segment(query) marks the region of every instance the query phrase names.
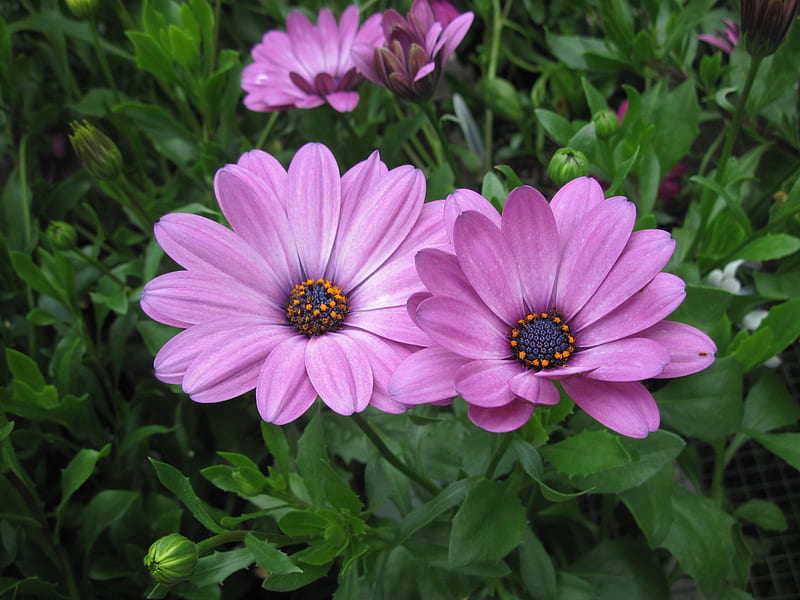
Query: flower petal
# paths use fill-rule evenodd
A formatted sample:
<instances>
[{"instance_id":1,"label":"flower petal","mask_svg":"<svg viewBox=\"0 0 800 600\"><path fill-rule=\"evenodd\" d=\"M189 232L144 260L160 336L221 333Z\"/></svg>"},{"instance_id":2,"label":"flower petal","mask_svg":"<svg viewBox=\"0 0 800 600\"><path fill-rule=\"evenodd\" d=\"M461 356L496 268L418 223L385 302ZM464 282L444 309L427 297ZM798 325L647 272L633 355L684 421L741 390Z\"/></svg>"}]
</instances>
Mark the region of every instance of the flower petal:
<instances>
[{"instance_id":1,"label":"flower petal","mask_svg":"<svg viewBox=\"0 0 800 600\"><path fill-rule=\"evenodd\" d=\"M637 337L649 338L666 347L669 352L670 360L663 370L656 378L668 378L684 376L703 370L714 362L717 348L712 339L700 330L683 323L668 321L661 321L655 325L637 334Z\"/></svg>"},{"instance_id":2,"label":"flower petal","mask_svg":"<svg viewBox=\"0 0 800 600\"><path fill-rule=\"evenodd\" d=\"M271 155L261 150L255 149L243 154L237 162L238 166L248 171L265 182L267 186L271 189L275 197L285 209L285 204L286 200L284 194L286 186L287 175L286 171L280 163Z\"/></svg>"},{"instance_id":3,"label":"flower petal","mask_svg":"<svg viewBox=\"0 0 800 600\"><path fill-rule=\"evenodd\" d=\"M517 429L524 425L530 418L534 410L534 405L524 400L516 399L508 404L495 408L486 408L470 405L468 411L468 416L474 424L490 432L503 433Z\"/></svg>"},{"instance_id":4,"label":"flower petal","mask_svg":"<svg viewBox=\"0 0 800 600\"><path fill-rule=\"evenodd\" d=\"M455 375L455 387L458 392L469 404L487 408L494 408L506 405L515 399L515 395L509 387L508 383L510 379L520 373L524 368L520 363L508 360L476 360L463 365Z\"/></svg>"},{"instance_id":5,"label":"flower petal","mask_svg":"<svg viewBox=\"0 0 800 600\"><path fill-rule=\"evenodd\" d=\"M625 436L636 438L643 438L659 428L660 416L656 403L649 391L639 382L603 382L588 380L581 377L576 377L562 381L562 386L569 396L586 412L603 425Z\"/></svg>"},{"instance_id":6,"label":"flower petal","mask_svg":"<svg viewBox=\"0 0 800 600\"><path fill-rule=\"evenodd\" d=\"M499 359L508 358L510 354L510 347L504 331L496 326L497 322L463 301L447 297L430 297L419 304L416 315L419 326L436 342L445 348L462 356L474 359Z\"/></svg>"},{"instance_id":7,"label":"flower petal","mask_svg":"<svg viewBox=\"0 0 800 600\"><path fill-rule=\"evenodd\" d=\"M558 268L559 254L559 239L555 220L549 204L541 193L529 186L524 186L515 189L510 193L503 209L502 222L502 231L512 251L519 271L523 297L527 303L527 308L535 312L548 311L551 307L551 296Z\"/></svg>"},{"instance_id":8,"label":"flower petal","mask_svg":"<svg viewBox=\"0 0 800 600\"><path fill-rule=\"evenodd\" d=\"M596 366L584 376L590 379L604 381L640 381L658 376L671 359L666 347L656 341L640 337L622 339L579 351L578 356Z\"/></svg>"},{"instance_id":9,"label":"flower petal","mask_svg":"<svg viewBox=\"0 0 800 600\"><path fill-rule=\"evenodd\" d=\"M300 148L291 162L288 171L287 194L287 212L297 246L297 251L306 277L315 278L322 276L329 259L337 231L341 205L341 183L337 163L330 150L324 145L317 143L309 143Z\"/></svg>"},{"instance_id":10,"label":"flower petal","mask_svg":"<svg viewBox=\"0 0 800 600\"><path fill-rule=\"evenodd\" d=\"M429 346L431 341L428 336L409 315L406 306L395 306L369 310L354 310L347 315L346 320L347 327L354 327L394 341L419 346Z\"/></svg>"},{"instance_id":11,"label":"flower petal","mask_svg":"<svg viewBox=\"0 0 800 600\"><path fill-rule=\"evenodd\" d=\"M460 266L475 291L489 308L506 323L514 323L525 315L525 309L522 303L522 294L519 274L510 247L500 230L486 217L474 211L468 211L459 215L454 227L454 245Z\"/></svg>"},{"instance_id":12,"label":"flower petal","mask_svg":"<svg viewBox=\"0 0 800 600\"><path fill-rule=\"evenodd\" d=\"M667 316L680 305L685 296L685 283L678 277L668 273L659 273L651 282L615 310L579 331L575 332L576 348L594 346L635 334L653 325Z\"/></svg>"},{"instance_id":13,"label":"flower petal","mask_svg":"<svg viewBox=\"0 0 800 600\"><path fill-rule=\"evenodd\" d=\"M568 242L563 249L555 289L555 304L567 320L577 313L592 296L612 269L630 237L635 219L635 205L622 199L609 198L588 212L572 232ZM564 234L559 228L559 234L563 241Z\"/></svg>"},{"instance_id":14,"label":"flower petal","mask_svg":"<svg viewBox=\"0 0 800 600\"><path fill-rule=\"evenodd\" d=\"M268 355L277 344L286 338L289 329L283 326L265 324L260 326L238 331L239 335L226 337L217 344L212 346L206 343L205 347L191 363L186 371L182 384L183 389L195 402L218 402L236 397L254 388L257 382L262 365Z\"/></svg>"},{"instance_id":15,"label":"flower petal","mask_svg":"<svg viewBox=\"0 0 800 600\"><path fill-rule=\"evenodd\" d=\"M412 354L400 363L390 378L388 387L388 391L392 399L401 404L412 405L438 402L454 398L457 394L455 387L455 373L469 360L440 347L429 347Z\"/></svg>"},{"instance_id":16,"label":"flower petal","mask_svg":"<svg viewBox=\"0 0 800 600\"><path fill-rule=\"evenodd\" d=\"M561 242L560 249L563 251L567 244L571 244L573 237L583 228L583 219L595 206L603 202L604 196L602 188L596 180L588 177L580 177L569 182L559 189L552 199L550 205L556 221Z\"/></svg>"},{"instance_id":17,"label":"flower petal","mask_svg":"<svg viewBox=\"0 0 800 600\"><path fill-rule=\"evenodd\" d=\"M512 377L509 381L509 386L513 393L525 400L536 405L554 405L558 403L560 399L560 393L554 384L546 379L539 377L534 373L526 369Z\"/></svg>"},{"instance_id":18,"label":"flower petal","mask_svg":"<svg viewBox=\"0 0 800 600\"><path fill-rule=\"evenodd\" d=\"M313 404L317 394L307 375L304 358L307 340L304 336L293 335L274 348L264 362L259 374L256 390L256 400L259 413L264 421L281 425L291 422L298 418Z\"/></svg>"},{"instance_id":19,"label":"flower petal","mask_svg":"<svg viewBox=\"0 0 800 600\"><path fill-rule=\"evenodd\" d=\"M485 198L479 194L469 189L458 189L446 197L443 216L445 228L452 243L454 227L457 217L462 213L469 210L476 211L482 214L491 220L493 224L499 228L501 225L501 215L493 205Z\"/></svg>"},{"instance_id":20,"label":"flower petal","mask_svg":"<svg viewBox=\"0 0 800 600\"><path fill-rule=\"evenodd\" d=\"M675 248L675 243L668 232L653 229L633 232L625 248L611 271L592 297L578 313L570 319L570 326L576 331L606 315L640 290L656 276L667 263Z\"/></svg>"},{"instance_id":21,"label":"flower petal","mask_svg":"<svg viewBox=\"0 0 800 600\"><path fill-rule=\"evenodd\" d=\"M325 101L335 110L341 113L344 113L353 111L359 102L359 96L358 92L352 91L335 91L325 95Z\"/></svg>"},{"instance_id":22,"label":"flower petal","mask_svg":"<svg viewBox=\"0 0 800 600\"><path fill-rule=\"evenodd\" d=\"M339 414L347 415L363 411L369 403L373 388L373 375L368 358L356 340L338 333L328 333L308 339L305 354L305 363L310 381L325 404Z\"/></svg>"}]
</instances>

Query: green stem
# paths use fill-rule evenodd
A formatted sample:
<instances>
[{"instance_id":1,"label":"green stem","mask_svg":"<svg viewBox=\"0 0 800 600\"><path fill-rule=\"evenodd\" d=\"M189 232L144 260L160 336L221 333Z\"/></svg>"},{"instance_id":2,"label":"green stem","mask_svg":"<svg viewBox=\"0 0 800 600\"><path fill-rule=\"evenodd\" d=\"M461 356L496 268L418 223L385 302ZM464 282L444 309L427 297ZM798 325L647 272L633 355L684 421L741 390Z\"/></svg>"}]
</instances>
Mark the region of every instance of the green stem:
<instances>
[{"instance_id":1,"label":"green stem","mask_svg":"<svg viewBox=\"0 0 800 600\"><path fill-rule=\"evenodd\" d=\"M488 63L485 76L487 80L493 80L496 76L497 70L502 29L503 29L503 14L502 14L499 0L492 0L492 16L491 37ZM491 170L493 157L493 111L487 108L485 112L484 137L485 159L484 170L487 172Z\"/></svg>"},{"instance_id":2,"label":"green stem","mask_svg":"<svg viewBox=\"0 0 800 600\"><path fill-rule=\"evenodd\" d=\"M502 435L500 442L492 457L485 474L487 479L492 479L496 469L502 458L506 453L512 441L513 437L513 433L507 433Z\"/></svg>"},{"instance_id":3,"label":"green stem","mask_svg":"<svg viewBox=\"0 0 800 600\"><path fill-rule=\"evenodd\" d=\"M276 111L272 113L265 126L254 147L254 148L261 149L265 143L278 117L279 113Z\"/></svg>"},{"instance_id":4,"label":"green stem","mask_svg":"<svg viewBox=\"0 0 800 600\"><path fill-rule=\"evenodd\" d=\"M73 250L74 254L78 257L101 271L120 287L126 290L127 284L118 277L103 263L90 255L85 254L78 250Z\"/></svg>"},{"instance_id":5,"label":"green stem","mask_svg":"<svg viewBox=\"0 0 800 600\"><path fill-rule=\"evenodd\" d=\"M722 185L726 167L742 122L747 101L758 71L763 61L763 57L750 57L750 63L745 82L737 101L727 135L717 166L714 179L718 184ZM714 191L706 187L701 197L700 208L700 221L697 232L692 243L687 256L693 256L704 233L715 200Z\"/></svg>"},{"instance_id":6,"label":"green stem","mask_svg":"<svg viewBox=\"0 0 800 600\"><path fill-rule=\"evenodd\" d=\"M95 20L93 17L89 19L89 25L92 37L92 41L99 59L102 71L112 90L116 102L120 102L120 96L118 88L112 72L109 65L105 51L100 44Z\"/></svg>"},{"instance_id":7,"label":"green stem","mask_svg":"<svg viewBox=\"0 0 800 600\"><path fill-rule=\"evenodd\" d=\"M426 101L421 104L422 109L438 137L440 149L443 151L447 161L454 176L457 183L460 179L460 172L457 164L450 144L447 139L443 128L441 122L437 117L433 105L430 101Z\"/></svg>"},{"instance_id":8,"label":"green stem","mask_svg":"<svg viewBox=\"0 0 800 600\"><path fill-rule=\"evenodd\" d=\"M409 478L433 495L438 494L439 490L433 483L410 467L398 458L388 447L381 438L377 431L368 423L360 413L354 413L351 417L382 455L384 459Z\"/></svg>"},{"instance_id":9,"label":"green stem","mask_svg":"<svg viewBox=\"0 0 800 600\"><path fill-rule=\"evenodd\" d=\"M722 484L723 474L726 464L725 460L726 448L725 440L721 440L713 444L714 454L714 462L710 493L712 499L718 506L722 506L723 496Z\"/></svg>"},{"instance_id":10,"label":"green stem","mask_svg":"<svg viewBox=\"0 0 800 600\"><path fill-rule=\"evenodd\" d=\"M234 530L232 531L226 531L208 538L197 543L198 552L200 556L206 555L216 548L222 545L235 542L242 542L249 533L259 539L264 540L268 539L272 542L278 545L285 545L289 543L298 543L309 538L306 536L289 536L256 531L242 530Z\"/></svg>"},{"instance_id":11,"label":"green stem","mask_svg":"<svg viewBox=\"0 0 800 600\"><path fill-rule=\"evenodd\" d=\"M404 143L404 149L411 159L414 164L419 168L427 167L431 169L435 168L436 163L415 134L408 137L409 141ZM408 119L402 110L399 102L393 102L392 104L399 120L404 121ZM413 146L413 153L409 151L411 146Z\"/></svg>"}]
</instances>

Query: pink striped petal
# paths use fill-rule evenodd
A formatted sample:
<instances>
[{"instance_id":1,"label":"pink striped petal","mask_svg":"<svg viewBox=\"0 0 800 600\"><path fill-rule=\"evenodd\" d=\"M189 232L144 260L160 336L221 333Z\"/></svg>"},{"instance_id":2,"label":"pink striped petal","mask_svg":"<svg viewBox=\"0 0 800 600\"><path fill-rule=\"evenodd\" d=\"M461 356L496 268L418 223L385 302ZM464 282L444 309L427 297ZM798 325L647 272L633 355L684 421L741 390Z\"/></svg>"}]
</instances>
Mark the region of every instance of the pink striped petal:
<instances>
[{"instance_id":1,"label":"pink striped petal","mask_svg":"<svg viewBox=\"0 0 800 600\"><path fill-rule=\"evenodd\" d=\"M508 358L510 354L510 347L504 330L497 328L495 320L477 311L466 302L448 297L438 297L434 296L421 302L417 310L417 323L433 340L445 348L462 356L474 359L501 359Z\"/></svg>"},{"instance_id":2,"label":"pink striped petal","mask_svg":"<svg viewBox=\"0 0 800 600\"><path fill-rule=\"evenodd\" d=\"M327 147L318 143L309 143L299 149L292 160L288 171L287 194L288 201L287 212L297 246L297 251L306 276L313 278L320 277L324 272L330 256L338 226L341 202L341 182L335 158Z\"/></svg>"},{"instance_id":3,"label":"pink striped petal","mask_svg":"<svg viewBox=\"0 0 800 600\"><path fill-rule=\"evenodd\" d=\"M558 267L559 255L559 239L554 216L547 201L541 193L527 185L515 189L509 195L503 210L502 221L502 232L507 239L519 271L523 297L527 304L527 308L535 312L549 311L551 307L551 297Z\"/></svg>"},{"instance_id":4,"label":"pink striped petal","mask_svg":"<svg viewBox=\"0 0 800 600\"><path fill-rule=\"evenodd\" d=\"M603 382L588 380L580 377L576 377L562 381L564 389L577 405L603 425L623 435L634 438L643 438L659 428L660 418L657 406L651 394L642 384L635 382Z\"/></svg>"},{"instance_id":5,"label":"pink striped petal","mask_svg":"<svg viewBox=\"0 0 800 600\"><path fill-rule=\"evenodd\" d=\"M358 92L352 91L335 91L325 95L324 100L335 110L341 113L344 113L353 111L359 102L359 96Z\"/></svg>"},{"instance_id":6,"label":"pink striped petal","mask_svg":"<svg viewBox=\"0 0 800 600\"><path fill-rule=\"evenodd\" d=\"M474 424L490 432L503 433L520 428L529 420L534 411L534 405L524 400L517 399L505 405L495 408L486 408L470 405L468 411L468 416Z\"/></svg>"},{"instance_id":7,"label":"pink striped petal","mask_svg":"<svg viewBox=\"0 0 800 600\"><path fill-rule=\"evenodd\" d=\"M259 374L256 391L256 400L259 413L264 421L281 425L291 422L300 417L313 404L317 394L307 375L304 358L308 340L304 336L294 335L275 347L264 362Z\"/></svg>"},{"instance_id":8,"label":"pink striped petal","mask_svg":"<svg viewBox=\"0 0 800 600\"><path fill-rule=\"evenodd\" d=\"M448 24L442 33L440 41L437 46L443 47L441 59L443 65L452 54L457 46L464 38L472 23L474 16L472 12L467 12L460 15Z\"/></svg>"},{"instance_id":9,"label":"pink striped petal","mask_svg":"<svg viewBox=\"0 0 800 600\"><path fill-rule=\"evenodd\" d=\"M486 408L494 408L506 405L516 399L508 384L509 380L520 373L524 368L519 362L508 360L476 360L463 365L455 375L455 385L458 392L469 404Z\"/></svg>"},{"instance_id":10,"label":"pink striped petal","mask_svg":"<svg viewBox=\"0 0 800 600\"><path fill-rule=\"evenodd\" d=\"M369 403L373 388L373 375L369 360L355 339L336 333L328 333L323 335L310 338L306 346L305 363L309 379L324 403L338 414L347 415L363 411Z\"/></svg>"},{"instance_id":11,"label":"pink striped petal","mask_svg":"<svg viewBox=\"0 0 800 600\"><path fill-rule=\"evenodd\" d=\"M439 347L429 347L412 354L401 362L391 376L388 386L388 391L392 399L401 404L410 405L438 402L453 399L457 394L455 387L455 374L462 365L469 360Z\"/></svg>"},{"instance_id":12,"label":"pink striped petal","mask_svg":"<svg viewBox=\"0 0 800 600\"><path fill-rule=\"evenodd\" d=\"M494 225L499 228L501 225L501 215L493 205L484 197L471 190L465 189L458 189L448 196L445 201L443 217L445 228L451 241L453 240L453 233L456 220L459 215L469 210L476 211L489 218Z\"/></svg>"},{"instance_id":13,"label":"pink striped petal","mask_svg":"<svg viewBox=\"0 0 800 600\"><path fill-rule=\"evenodd\" d=\"M684 376L703 370L714 362L717 348L713 340L700 330L683 323L668 321L663 321L637 334L637 337L648 338L657 342L668 349L670 357L669 362L664 369L656 378L668 378Z\"/></svg>"},{"instance_id":14,"label":"pink striped petal","mask_svg":"<svg viewBox=\"0 0 800 600\"><path fill-rule=\"evenodd\" d=\"M603 202L604 196L602 189L597 181L588 177L581 177L571 181L558 190L552 199L550 204L557 224L560 240L560 248L561 252L568 244L572 244L573 236L582 232L584 216L591 211L594 207Z\"/></svg>"},{"instance_id":15,"label":"pink striped petal","mask_svg":"<svg viewBox=\"0 0 800 600\"><path fill-rule=\"evenodd\" d=\"M394 306L370 310L354 310L347 315L346 321L347 327L354 327L394 341L419 346L429 346L431 341L427 334L412 319L405 306Z\"/></svg>"},{"instance_id":16,"label":"pink striped petal","mask_svg":"<svg viewBox=\"0 0 800 600\"><path fill-rule=\"evenodd\" d=\"M250 172L265 182L268 188L272 190L274 196L285 210L285 206L286 200L284 196L284 192L286 185L287 175L286 171L280 163L271 155L261 150L255 149L243 154L237 162L238 166Z\"/></svg>"},{"instance_id":17,"label":"pink striped petal","mask_svg":"<svg viewBox=\"0 0 800 600\"><path fill-rule=\"evenodd\" d=\"M454 245L461 268L475 291L489 308L506 323L514 323L526 313L523 305L520 278L510 247L500 230L486 217L474 211L468 211L459 216L454 227Z\"/></svg>"},{"instance_id":18,"label":"pink striped petal","mask_svg":"<svg viewBox=\"0 0 800 600\"><path fill-rule=\"evenodd\" d=\"M588 379L604 381L639 381L658 376L671 359L666 347L659 343L650 339L636 337L623 339L582 350L576 355L585 361L594 364L594 368L584 375Z\"/></svg>"},{"instance_id":19,"label":"pink striped petal","mask_svg":"<svg viewBox=\"0 0 800 600\"><path fill-rule=\"evenodd\" d=\"M554 405L558 403L560 399L560 393L554 384L546 379L539 377L532 371L524 370L509 380L509 386L513 393L525 400L535 405Z\"/></svg>"}]
</instances>

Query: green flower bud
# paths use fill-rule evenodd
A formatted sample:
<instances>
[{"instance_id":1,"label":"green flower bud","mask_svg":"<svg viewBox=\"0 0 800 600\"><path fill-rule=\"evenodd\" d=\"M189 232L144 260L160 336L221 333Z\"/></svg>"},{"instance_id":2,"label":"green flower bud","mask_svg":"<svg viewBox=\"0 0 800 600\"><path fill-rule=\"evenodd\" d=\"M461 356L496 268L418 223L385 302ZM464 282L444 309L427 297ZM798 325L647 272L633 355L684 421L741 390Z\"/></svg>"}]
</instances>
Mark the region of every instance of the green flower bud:
<instances>
[{"instance_id":1,"label":"green flower bud","mask_svg":"<svg viewBox=\"0 0 800 600\"><path fill-rule=\"evenodd\" d=\"M613 111L605 109L593 115L592 120L595 126L596 133L599 138L604 139L613 135L620 128L620 122L618 117Z\"/></svg>"},{"instance_id":2,"label":"green flower bud","mask_svg":"<svg viewBox=\"0 0 800 600\"><path fill-rule=\"evenodd\" d=\"M49 225L46 231L45 236L46 243L52 248L56 250L70 250L76 247L77 239L77 235L75 229L68 223L60 221L52 221Z\"/></svg>"},{"instance_id":3,"label":"green flower bud","mask_svg":"<svg viewBox=\"0 0 800 600\"><path fill-rule=\"evenodd\" d=\"M169 534L153 543L144 559L144 563L156 581L163 584L176 584L189 578L194 572L198 563L198 552L197 545L187 538L179 534Z\"/></svg>"},{"instance_id":4,"label":"green flower bud","mask_svg":"<svg viewBox=\"0 0 800 600\"><path fill-rule=\"evenodd\" d=\"M553 182L559 187L576 178L587 175L589 171L589 162L585 155L581 152L570 148L560 148L553 156L548 166L548 174Z\"/></svg>"},{"instance_id":5,"label":"green flower bud","mask_svg":"<svg viewBox=\"0 0 800 600\"><path fill-rule=\"evenodd\" d=\"M73 122L70 125L73 131L69 136L70 143L84 166L94 178L100 181L114 180L121 174L122 160L121 154L115 143L98 129L85 121L83 123Z\"/></svg>"},{"instance_id":6,"label":"green flower bud","mask_svg":"<svg viewBox=\"0 0 800 600\"><path fill-rule=\"evenodd\" d=\"M774 53L784 39L796 16L800 5L800 0L741 0L741 34L747 51L754 57L765 57Z\"/></svg>"},{"instance_id":7,"label":"green flower bud","mask_svg":"<svg viewBox=\"0 0 800 600\"><path fill-rule=\"evenodd\" d=\"M81 19L90 18L95 14L97 6L96 0L66 0L66 3L71 12L77 17Z\"/></svg>"}]
</instances>

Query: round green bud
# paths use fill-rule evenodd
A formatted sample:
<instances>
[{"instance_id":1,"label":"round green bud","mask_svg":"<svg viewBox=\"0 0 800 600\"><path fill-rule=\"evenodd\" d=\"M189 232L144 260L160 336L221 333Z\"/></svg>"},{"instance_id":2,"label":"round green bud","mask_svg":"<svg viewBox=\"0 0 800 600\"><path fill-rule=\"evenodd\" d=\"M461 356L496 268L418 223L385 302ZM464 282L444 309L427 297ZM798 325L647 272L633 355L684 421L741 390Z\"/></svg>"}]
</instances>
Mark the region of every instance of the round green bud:
<instances>
[{"instance_id":1,"label":"round green bud","mask_svg":"<svg viewBox=\"0 0 800 600\"><path fill-rule=\"evenodd\" d=\"M548 174L552 181L559 187L564 185L573 179L587 175L589 171L589 162L585 155L581 152L570 148L560 148L553 156L548 166Z\"/></svg>"},{"instance_id":2,"label":"round green bud","mask_svg":"<svg viewBox=\"0 0 800 600\"><path fill-rule=\"evenodd\" d=\"M70 250L76 247L77 241L77 235L75 229L68 223L60 221L51 221L46 231L45 236L46 243L52 248L56 250Z\"/></svg>"},{"instance_id":3,"label":"round green bud","mask_svg":"<svg viewBox=\"0 0 800 600\"><path fill-rule=\"evenodd\" d=\"M69 136L70 143L84 166L94 178L100 181L108 181L116 179L121 174L122 164L122 156L116 144L102 132L84 120L84 123L72 122L70 125L73 131Z\"/></svg>"},{"instance_id":4,"label":"round green bud","mask_svg":"<svg viewBox=\"0 0 800 600\"><path fill-rule=\"evenodd\" d=\"M77 17L81 19L90 18L95 14L97 6L97 0L66 0L66 3L71 12Z\"/></svg>"},{"instance_id":5,"label":"round green bud","mask_svg":"<svg viewBox=\"0 0 800 600\"><path fill-rule=\"evenodd\" d=\"M197 568L198 560L198 551L197 546L194 542L179 534L169 534L153 543L144 559L144 563L155 580L160 583L169 585L179 583L189 578Z\"/></svg>"},{"instance_id":6,"label":"round green bud","mask_svg":"<svg viewBox=\"0 0 800 600\"><path fill-rule=\"evenodd\" d=\"M325 541L332 547L338 550L344 547L348 540L347 534L344 528L339 523L332 523L325 528L324 535Z\"/></svg>"},{"instance_id":7,"label":"round green bud","mask_svg":"<svg viewBox=\"0 0 800 600\"><path fill-rule=\"evenodd\" d=\"M619 119L615 113L608 109L597 112L591 119L595 126L595 130L598 137L602 139L610 137L619 129L620 125Z\"/></svg>"}]
</instances>

